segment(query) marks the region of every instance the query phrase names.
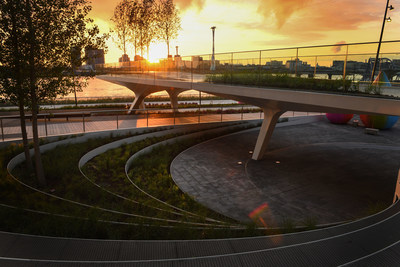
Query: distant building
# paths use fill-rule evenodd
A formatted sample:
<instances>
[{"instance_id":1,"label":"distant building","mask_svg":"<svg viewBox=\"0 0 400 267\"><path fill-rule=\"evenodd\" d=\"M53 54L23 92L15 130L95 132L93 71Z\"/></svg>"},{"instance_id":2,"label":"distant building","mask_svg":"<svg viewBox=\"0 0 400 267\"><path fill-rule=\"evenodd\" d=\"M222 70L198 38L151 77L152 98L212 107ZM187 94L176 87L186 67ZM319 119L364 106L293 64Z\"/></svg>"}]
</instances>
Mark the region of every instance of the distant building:
<instances>
[{"instance_id":1,"label":"distant building","mask_svg":"<svg viewBox=\"0 0 400 267\"><path fill-rule=\"evenodd\" d=\"M94 67L98 64L105 64L105 58L104 49L97 49L89 48L85 48L85 52L86 62L87 65L91 65L94 70L96 68Z\"/></svg>"},{"instance_id":2,"label":"distant building","mask_svg":"<svg viewBox=\"0 0 400 267\"><path fill-rule=\"evenodd\" d=\"M124 54L119 58L119 62L130 62L130 59L128 55L126 54Z\"/></svg>"},{"instance_id":3,"label":"distant building","mask_svg":"<svg viewBox=\"0 0 400 267\"><path fill-rule=\"evenodd\" d=\"M142 61L145 59L143 57L139 55L135 55L134 57L134 61Z\"/></svg>"},{"instance_id":4,"label":"distant building","mask_svg":"<svg viewBox=\"0 0 400 267\"><path fill-rule=\"evenodd\" d=\"M362 62L354 61L347 61L346 64L346 69L347 71L356 72L362 72L366 70L367 68L367 64ZM344 67L344 61L340 60L334 60L332 65L332 69L336 71L343 71Z\"/></svg>"},{"instance_id":5,"label":"distant building","mask_svg":"<svg viewBox=\"0 0 400 267\"><path fill-rule=\"evenodd\" d=\"M279 61L273 60L269 62L266 62L266 69L280 69L284 67L283 62L284 61Z\"/></svg>"},{"instance_id":6,"label":"distant building","mask_svg":"<svg viewBox=\"0 0 400 267\"><path fill-rule=\"evenodd\" d=\"M291 71L295 71L297 69L298 71L301 70L307 70L311 68L310 64L306 63L308 62L303 62L302 60L298 59L296 60L290 60L286 61L286 63L285 67ZM297 67L296 66L297 63Z\"/></svg>"},{"instance_id":7,"label":"distant building","mask_svg":"<svg viewBox=\"0 0 400 267\"><path fill-rule=\"evenodd\" d=\"M192 64L191 68L195 68L195 69L199 67L200 67L201 63L202 65L203 59L203 58L199 56L192 56Z\"/></svg>"}]
</instances>

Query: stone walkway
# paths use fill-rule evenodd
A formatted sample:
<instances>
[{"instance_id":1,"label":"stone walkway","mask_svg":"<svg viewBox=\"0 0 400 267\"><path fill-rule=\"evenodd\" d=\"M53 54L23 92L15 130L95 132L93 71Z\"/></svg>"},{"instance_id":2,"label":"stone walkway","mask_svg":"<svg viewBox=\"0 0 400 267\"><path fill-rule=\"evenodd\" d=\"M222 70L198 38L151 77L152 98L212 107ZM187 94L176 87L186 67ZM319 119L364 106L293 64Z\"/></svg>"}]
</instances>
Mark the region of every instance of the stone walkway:
<instances>
[{"instance_id":1,"label":"stone walkway","mask_svg":"<svg viewBox=\"0 0 400 267\"><path fill-rule=\"evenodd\" d=\"M366 135L363 128L346 125L332 125L325 120L310 122L310 117L307 124L293 118L289 123L278 124L266 154L262 161L252 161L250 151L254 148L259 130L253 130L216 139L193 147L178 156L171 166L172 177L181 189L191 195L199 202L223 214L241 221L250 221L249 213L265 203L267 207L262 210L261 215L267 226L279 226L293 222L298 225L305 225L309 223L324 224L345 221L361 217L374 210L374 206L388 206L392 201L399 167L400 151L400 127L399 123L392 130L380 131L378 136Z\"/></svg>"}]
</instances>

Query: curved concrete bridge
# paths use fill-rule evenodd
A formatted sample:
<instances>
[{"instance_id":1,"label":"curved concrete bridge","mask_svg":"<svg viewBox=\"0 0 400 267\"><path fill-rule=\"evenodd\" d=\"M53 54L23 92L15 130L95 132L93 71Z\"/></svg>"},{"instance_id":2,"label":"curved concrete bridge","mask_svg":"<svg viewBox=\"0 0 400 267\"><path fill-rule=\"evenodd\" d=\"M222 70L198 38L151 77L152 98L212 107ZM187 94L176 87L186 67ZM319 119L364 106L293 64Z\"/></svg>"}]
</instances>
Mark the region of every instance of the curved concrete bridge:
<instances>
[{"instance_id":1,"label":"curved concrete bridge","mask_svg":"<svg viewBox=\"0 0 400 267\"><path fill-rule=\"evenodd\" d=\"M171 97L172 107L177 108L177 97L181 92L189 90L195 90L250 104L262 108L264 113L264 119L252 158L256 160L262 159L277 122L280 116L287 111L297 111L331 113L348 113L378 115L395 115L400 116L400 100L374 97L372 96L358 96L295 90L291 89L265 88L252 87L239 85L229 85L166 79L160 79L155 76L152 77L147 75L131 77L129 76L97 76L100 79L125 86L135 92L136 96L135 101L131 108L139 107L146 96L152 93L166 90Z\"/></svg>"}]
</instances>

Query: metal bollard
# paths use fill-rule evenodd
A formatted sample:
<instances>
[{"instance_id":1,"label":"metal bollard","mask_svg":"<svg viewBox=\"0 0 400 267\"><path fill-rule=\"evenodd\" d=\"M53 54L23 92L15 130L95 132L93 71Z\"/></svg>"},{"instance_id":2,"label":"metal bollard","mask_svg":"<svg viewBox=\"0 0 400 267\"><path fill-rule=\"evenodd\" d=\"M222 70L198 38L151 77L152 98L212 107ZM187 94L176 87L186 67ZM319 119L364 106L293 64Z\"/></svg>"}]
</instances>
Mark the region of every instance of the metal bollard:
<instances>
[{"instance_id":1,"label":"metal bollard","mask_svg":"<svg viewBox=\"0 0 400 267\"><path fill-rule=\"evenodd\" d=\"M200 125L200 113L201 111L199 106L198 115L198 122Z\"/></svg>"},{"instance_id":2,"label":"metal bollard","mask_svg":"<svg viewBox=\"0 0 400 267\"><path fill-rule=\"evenodd\" d=\"M3 123L3 119L0 120L1 125L2 139L4 143L5 140L4 134Z\"/></svg>"},{"instance_id":3,"label":"metal bollard","mask_svg":"<svg viewBox=\"0 0 400 267\"><path fill-rule=\"evenodd\" d=\"M45 130L46 138L48 136L48 132L47 123L46 114L44 117L45 126Z\"/></svg>"},{"instance_id":4,"label":"metal bollard","mask_svg":"<svg viewBox=\"0 0 400 267\"><path fill-rule=\"evenodd\" d=\"M86 132L85 129L85 120L84 113L82 113L83 123L83 132L85 133Z\"/></svg>"},{"instance_id":5,"label":"metal bollard","mask_svg":"<svg viewBox=\"0 0 400 267\"><path fill-rule=\"evenodd\" d=\"M119 118L117 113L116 117L117 127L117 131L119 128Z\"/></svg>"}]
</instances>

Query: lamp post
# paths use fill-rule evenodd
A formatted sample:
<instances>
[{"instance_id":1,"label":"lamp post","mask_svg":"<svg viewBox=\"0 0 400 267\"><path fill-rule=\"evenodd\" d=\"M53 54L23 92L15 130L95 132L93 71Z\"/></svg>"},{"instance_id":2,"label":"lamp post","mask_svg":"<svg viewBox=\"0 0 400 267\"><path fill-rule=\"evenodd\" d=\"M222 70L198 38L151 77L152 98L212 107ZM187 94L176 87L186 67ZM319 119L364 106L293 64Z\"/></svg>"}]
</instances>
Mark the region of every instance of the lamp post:
<instances>
[{"instance_id":1,"label":"lamp post","mask_svg":"<svg viewBox=\"0 0 400 267\"><path fill-rule=\"evenodd\" d=\"M387 0L386 9L385 7L385 12L383 20L382 26L379 43L378 46L376 57L374 63L373 69L371 77L371 83L372 81L373 83L376 70L377 62L379 58L380 49L383 35L385 25L386 21L390 22L391 20L391 18L386 18L388 9L391 10L395 9L394 8L391 4L389 7L389 0Z\"/></svg>"},{"instance_id":2,"label":"lamp post","mask_svg":"<svg viewBox=\"0 0 400 267\"><path fill-rule=\"evenodd\" d=\"M215 31L216 27L214 25L212 28L211 26L213 41L212 52L211 65L210 69L211 71L215 71L215 43Z\"/></svg>"}]
</instances>

